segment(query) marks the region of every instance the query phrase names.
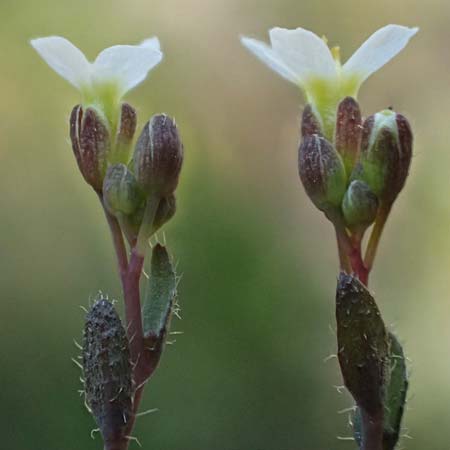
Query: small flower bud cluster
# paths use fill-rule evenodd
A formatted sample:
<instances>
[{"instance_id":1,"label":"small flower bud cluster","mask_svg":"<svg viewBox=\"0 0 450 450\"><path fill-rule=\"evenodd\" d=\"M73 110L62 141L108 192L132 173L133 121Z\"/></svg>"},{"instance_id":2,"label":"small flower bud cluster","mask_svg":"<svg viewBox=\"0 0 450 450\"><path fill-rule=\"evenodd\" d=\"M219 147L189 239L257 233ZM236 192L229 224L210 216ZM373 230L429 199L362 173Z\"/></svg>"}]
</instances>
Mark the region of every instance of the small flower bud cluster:
<instances>
[{"instance_id":1,"label":"small flower bud cluster","mask_svg":"<svg viewBox=\"0 0 450 450\"><path fill-rule=\"evenodd\" d=\"M405 117L390 110L382 111L363 120L359 106L354 98L348 96L340 102L337 108L335 130L333 142L326 139L321 129L319 121L310 105L306 106L303 114L301 130L302 138L299 150L299 174L304 187L312 202L333 221L338 217L344 221L346 227L352 232L361 234L374 222L379 211L388 212L405 183L408 174L412 153L412 132Z\"/></svg>"},{"instance_id":2,"label":"small flower bud cluster","mask_svg":"<svg viewBox=\"0 0 450 450\"><path fill-rule=\"evenodd\" d=\"M147 238L168 221L175 214L176 204L174 193L176 189L183 160L183 146L175 122L169 117L163 114L154 115L144 127L136 143L133 154L131 154L137 119L135 110L128 103L122 103L120 111L120 116L115 130L105 117L92 106L84 110L80 104L73 109L70 120L70 134L74 153L80 170L84 178L103 199L106 209L119 220L125 234L130 242L135 241L144 222L151 222L145 223ZM145 214L147 209L151 209L150 213Z\"/></svg>"}]
</instances>

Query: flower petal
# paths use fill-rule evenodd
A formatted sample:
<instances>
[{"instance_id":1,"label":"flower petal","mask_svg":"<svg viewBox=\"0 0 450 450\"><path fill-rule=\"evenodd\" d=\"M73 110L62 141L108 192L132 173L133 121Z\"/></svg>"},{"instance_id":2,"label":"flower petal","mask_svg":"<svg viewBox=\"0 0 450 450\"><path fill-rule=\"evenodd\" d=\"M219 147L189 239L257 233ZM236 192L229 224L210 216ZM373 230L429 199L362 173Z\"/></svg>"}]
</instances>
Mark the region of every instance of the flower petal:
<instances>
[{"instance_id":1,"label":"flower petal","mask_svg":"<svg viewBox=\"0 0 450 450\"><path fill-rule=\"evenodd\" d=\"M419 28L410 28L398 25L388 25L376 31L368 38L343 66L343 75L354 76L358 77L360 83L367 79L371 74L378 70L402 50L406 46L408 42L417 32Z\"/></svg>"},{"instance_id":2,"label":"flower petal","mask_svg":"<svg viewBox=\"0 0 450 450\"><path fill-rule=\"evenodd\" d=\"M91 65L81 51L66 39L58 36L50 36L52 37L39 38L29 41L33 47L50 67L62 77L79 89L90 82Z\"/></svg>"},{"instance_id":3,"label":"flower petal","mask_svg":"<svg viewBox=\"0 0 450 450\"><path fill-rule=\"evenodd\" d=\"M241 43L249 50L259 59L276 72L284 78L296 84L299 84L300 80L293 71L286 66L283 62L268 45L261 41L256 40L248 37L241 37Z\"/></svg>"},{"instance_id":4,"label":"flower petal","mask_svg":"<svg viewBox=\"0 0 450 450\"><path fill-rule=\"evenodd\" d=\"M146 47L151 48L158 51L161 51L161 46L158 37L154 36L154 37L149 38L142 41L140 44L141 47Z\"/></svg>"},{"instance_id":5,"label":"flower petal","mask_svg":"<svg viewBox=\"0 0 450 450\"><path fill-rule=\"evenodd\" d=\"M310 31L300 28L291 30L276 27L269 31L270 38L273 50L290 69L293 72L302 80L306 80L311 77L318 78L332 78L336 77L336 65L331 53L326 43L315 34Z\"/></svg>"},{"instance_id":6,"label":"flower petal","mask_svg":"<svg viewBox=\"0 0 450 450\"><path fill-rule=\"evenodd\" d=\"M145 79L149 71L157 65L162 59L163 53L146 45L130 46L132 45L118 45L103 50L97 57L94 63L94 74L96 83L101 83L110 81L117 82L119 86L119 94L120 96L137 85Z\"/></svg>"}]
</instances>

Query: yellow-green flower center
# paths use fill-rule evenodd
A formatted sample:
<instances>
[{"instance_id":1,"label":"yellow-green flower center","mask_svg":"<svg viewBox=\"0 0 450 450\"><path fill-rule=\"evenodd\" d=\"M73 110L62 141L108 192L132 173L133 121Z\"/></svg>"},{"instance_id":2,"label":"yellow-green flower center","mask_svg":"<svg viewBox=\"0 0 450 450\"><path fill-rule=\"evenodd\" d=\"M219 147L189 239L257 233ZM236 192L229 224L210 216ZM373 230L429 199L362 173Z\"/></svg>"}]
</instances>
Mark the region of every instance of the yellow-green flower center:
<instances>
[{"instance_id":1,"label":"yellow-green flower center","mask_svg":"<svg viewBox=\"0 0 450 450\"><path fill-rule=\"evenodd\" d=\"M342 69L342 65L340 61L340 47L332 47L331 52L336 64L336 76L328 78L315 77L311 77L303 83L301 87L305 91L306 99L310 103L321 122L323 132L326 138L331 141L333 140L335 126L337 107L341 100L348 96L356 98L360 83L357 76L344 75Z\"/></svg>"}]
</instances>

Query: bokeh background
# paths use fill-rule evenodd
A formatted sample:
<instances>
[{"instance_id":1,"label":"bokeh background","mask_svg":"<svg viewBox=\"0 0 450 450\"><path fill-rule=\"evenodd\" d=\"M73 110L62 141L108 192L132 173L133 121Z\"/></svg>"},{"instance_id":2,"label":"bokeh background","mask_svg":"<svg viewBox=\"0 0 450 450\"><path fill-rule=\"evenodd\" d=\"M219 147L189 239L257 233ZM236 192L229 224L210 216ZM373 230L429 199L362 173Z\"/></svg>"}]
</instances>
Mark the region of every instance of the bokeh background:
<instances>
[{"instance_id":1,"label":"bokeh background","mask_svg":"<svg viewBox=\"0 0 450 450\"><path fill-rule=\"evenodd\" d=\"M371 283L387 323L398 333L410 359L411 382L402 449L450 450L450 236L450 149L450 3L445 0L312 1L284 0L177 0L156 1L80 0L1 0L0 141L0 424L2 450L102 449L100 437L89 438L94 424L78 394L80 373L70 359L78 353L72 339L80 340L84 312L80 310L99 289L120 300L120 291L108 230L94 194L79 175L68 141L67 115L79 99L76 90L49 69L28 44L30 38L55 34L68 37L92 58L102 49L115 43L133 43L158 34L166 55L162 64L127 99L139 110L140 126L155 112L166 112L176 117L184 138L186 159L178 194L178 213L164 233L183 277L179 290L183 318L174 322L173 329L185 332L167 349L160 367L147 389L143 409L158 408L158 412L139 419L135 433L146 450L354 450L355 443L337 438L351 436L347 415L337 413L353 404L348 394L336 388L342 384L335 354L334 293L338 265L332 228L308 201L298 180L296 159L299 121L303 100L297 89L267 69L241 47L237 36L246 34L265 39L270 26L305 27L327 36L331 45L340 44L344 61L374 30L390 22L422 28L406 50L364 85L359 96L366 115L391 105L410 118L417 139L409 183L398 200L381 244Z\"/></svg>"}]
</instances>

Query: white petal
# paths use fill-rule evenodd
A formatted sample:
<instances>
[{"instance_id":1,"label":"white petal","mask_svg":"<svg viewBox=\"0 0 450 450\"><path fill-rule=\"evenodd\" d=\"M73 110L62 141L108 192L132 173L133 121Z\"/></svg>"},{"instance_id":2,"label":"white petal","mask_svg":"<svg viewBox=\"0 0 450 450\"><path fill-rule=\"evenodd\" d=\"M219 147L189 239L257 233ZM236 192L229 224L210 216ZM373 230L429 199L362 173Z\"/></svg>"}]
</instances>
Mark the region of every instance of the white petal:
<instances>
[{"instance_id":1,"label":"white petal","mask_svg":"<svg viewBox=\"0 0 450 450\"><path fill-rule=\"evenodd\" d=\"M30 41L31 44L49 66L62 77L79 89L90 82L90 77L91 65L81 51L65 38L54 36L49 37L39 38Z\"/></svg>"},{"instance_id":2,"label":"white petal","mask_svg":"<svg viewBox=\"0 0 450 450\"><path fill-rule=\"evenodd\" d=\"M284 78L296 84L300 83L299 77L284 64L281 60L268 45L263 42L251 38L245 37L241 37L241 43L257 57L268 66Z\"/></svg>"},{"instance_id":3,"label":"white petal","mask_svg":"<svg viewBox=\"0 0 450 450\"><path fill-rule=\"evenodd\" d=\"M120 89L119 96L123 94L137 85L145 79L149 71L157 65L161 61L163 56L161 52L150 47L146 46L117 45L104 50L99 54L94 63L94 75L96 83L106 82L110 80L117 82Z\"/></svg>"},{"instance_id":4,"label":"white petal","mask_svg":"<svg viewBox=\"0 0 450 450\"><path fill-rule=\"evenodd\" d=\"M361 83L384 65L402 50L407 44L411 37L417 33L418 28L410 28L398 25L388 25L378 30L367 39L345 64L343 68L344 74L351 76L355 75L360 78Z\"/></svg>"},{"instance_id":5,"label":"white petal","mask_svg":"<svg viewBox=\"0 0 450 450\"><path fill-rule=\"evenodd\" d=\"M142 41L140 44L141 47L146 47L151 48L158 51L161 51L161 46L158 37L154 36L154 37L149 38Z\"/></svg>"},{"instance_id":6,"label":"white petal","mask_svg":"<svg viewBox=\"0 0 450 450\"><path fill-rule=\"evenodd\" d=\"M300 28L290 30L276 27L278 28L272 28L269 32L272 47L275 53L281 58L285 65L301 79L306 81L309 77L332 78L336 76L336 65L331 53L326 43L315 34L310 31Z\"/></svg>"}]
</instances>

